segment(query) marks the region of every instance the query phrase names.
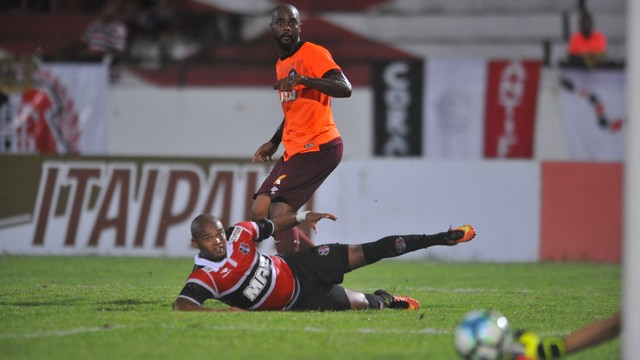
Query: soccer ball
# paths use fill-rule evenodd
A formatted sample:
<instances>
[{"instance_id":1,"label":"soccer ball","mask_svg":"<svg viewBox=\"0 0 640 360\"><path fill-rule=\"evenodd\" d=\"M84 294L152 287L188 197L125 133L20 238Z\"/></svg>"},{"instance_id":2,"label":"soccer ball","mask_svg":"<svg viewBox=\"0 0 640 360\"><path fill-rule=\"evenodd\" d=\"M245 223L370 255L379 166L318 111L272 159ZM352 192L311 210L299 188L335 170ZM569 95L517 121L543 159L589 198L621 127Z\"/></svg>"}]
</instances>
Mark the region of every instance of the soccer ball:
<instances>
[{"instance_id":1,"label":"soccer ball","mask_svg":"<svg viewBox=\"0 0 640 360\"><path fill-rule=\"evenodd\" d=\"M476 360L492 360L513 358L513 354L509 350L513 348L513 334L509 323L506 317L495 311L487 310L474 310L465 314L454 330L454 346L458 354L465 359Z\"/></svg>"}]
</instances>

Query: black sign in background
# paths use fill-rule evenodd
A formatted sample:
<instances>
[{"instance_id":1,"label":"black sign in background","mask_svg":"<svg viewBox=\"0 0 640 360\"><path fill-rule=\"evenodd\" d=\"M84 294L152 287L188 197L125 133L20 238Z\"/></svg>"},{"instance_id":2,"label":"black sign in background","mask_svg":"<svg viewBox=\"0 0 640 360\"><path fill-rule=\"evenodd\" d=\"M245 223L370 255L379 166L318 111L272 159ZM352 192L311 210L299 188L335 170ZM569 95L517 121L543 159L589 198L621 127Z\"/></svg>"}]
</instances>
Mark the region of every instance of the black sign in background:
<instances>
[{"instance_id":1,"label":"black sign in background","mask_svg":"<svg viewBox=\"0 0 640 360\"><path fill-rule=\"evenodd\" d=\"M371 64L372 74L371 78L374 92L374 155L380 157L395 156L399 157L408 156L422 156L422 112L424 73L424 62L419 60L398 59L400 60L376 61Z\"/></svg>"}]
</instances>

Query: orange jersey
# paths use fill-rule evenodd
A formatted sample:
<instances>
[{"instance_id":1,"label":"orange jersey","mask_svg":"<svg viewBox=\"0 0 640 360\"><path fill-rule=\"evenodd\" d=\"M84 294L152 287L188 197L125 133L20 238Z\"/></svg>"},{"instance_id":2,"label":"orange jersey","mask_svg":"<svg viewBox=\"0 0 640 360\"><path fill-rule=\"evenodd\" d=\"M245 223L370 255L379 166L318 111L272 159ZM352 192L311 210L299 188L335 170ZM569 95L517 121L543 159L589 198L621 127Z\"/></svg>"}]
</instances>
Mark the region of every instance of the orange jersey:
<instances>
[{"instance_id":1,"label":"orange jersey","mask_svg":"<svg viewBox=\"0 0 640 360\"><path fill-rule=\"evenodd\" d=\"M281 104L284 114L284 124L282 140L285 150L283 157L285 161L295 154L304 152L319 151L320 145L328 142L340 136L333 118L330 96L319 91L299 84L290 92L279 92ZM340 68L334 61L328 50L316 44L305 42L293 55L283 60L279 59L276 64L277 80L285 78L294 72L301 76L321 78L327 71Z\"/></svg>"},{"instance_id":2,"label":"orange jersey","mask_svg":"<svg viewBox=\"0 0 640 360\"><path fill-rule=\"evenodd\" d=\"M572 35L569 44L568 51L570 55L605 54L607 46L607 41L605 35L601 32L597 31L593 31L588 39L584 37L581 32L577 32Z\"/></svg>"}]
</instances>

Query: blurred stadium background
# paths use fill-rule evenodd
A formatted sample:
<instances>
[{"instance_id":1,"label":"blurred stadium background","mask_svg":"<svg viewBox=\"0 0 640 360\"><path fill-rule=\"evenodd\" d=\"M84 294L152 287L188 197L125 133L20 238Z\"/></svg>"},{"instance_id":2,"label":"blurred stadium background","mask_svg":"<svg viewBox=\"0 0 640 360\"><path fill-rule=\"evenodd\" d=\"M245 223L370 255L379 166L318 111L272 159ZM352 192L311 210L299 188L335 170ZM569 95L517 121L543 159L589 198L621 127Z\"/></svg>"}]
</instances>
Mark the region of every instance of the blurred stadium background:
<instances>
[{"instance_id":1,"label":"blurred stadium background","mask_svg":"<svg viewBox=\"0 0 640 360\"><path fill-rule=\"evenodd\" d=\"M308 206L337 213L343 221L328 227L317 241L355 241L378 236L377 224L395 214L390 230L433 231L452 224L474 222L485 241L457 252L434 255L442 259L496 261L581 260L619 262L622 231L622 169L624 126L625 1L518 1L364 0L360 1L297 1L303 17L303 39L327 46L355 87L351 99L334 99L335 117L346 144L343 162ZM127 29L126 46L120 55L87 56L82 39L84 31L111 1L3 1L0 16L0 55L2 59L1 157L0 250L5 253L68 254L154 254L183 255L191 252L184 240L189 220L198 212L213 211L229 222L247 218L252 193L269 169L248 162L255 148L269 138L281 120L281 111L273 90L275 49L268 27L273 1L191 0L187 1L115 0L117 15ZM567 65L565 47L583 9L589 10L609 41L608 61L596 70ZM568 239L565 228L575 229Z\"/></svg>"}]
</instances>

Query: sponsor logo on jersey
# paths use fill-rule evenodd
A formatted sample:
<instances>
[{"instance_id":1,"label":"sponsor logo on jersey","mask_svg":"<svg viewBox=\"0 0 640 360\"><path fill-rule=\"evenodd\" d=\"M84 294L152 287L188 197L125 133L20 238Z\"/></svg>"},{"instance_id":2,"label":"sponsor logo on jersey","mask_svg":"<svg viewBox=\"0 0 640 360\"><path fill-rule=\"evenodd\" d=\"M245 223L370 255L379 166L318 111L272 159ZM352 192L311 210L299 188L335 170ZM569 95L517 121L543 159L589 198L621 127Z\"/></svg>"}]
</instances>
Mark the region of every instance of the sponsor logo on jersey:
<instances>
[{"instance_id":1,"label":"sponsor logo on jersey","mask_svg":"<svg viewBox=\"0 0 640 360\"><path fill-rule=\"evenodd\" d=\"M239 246L239 251L246 255L247 254L249 253L251 249L249 244L245 243L241 243Z\"/></svg>"},{"instance_id":2,"label":"sponsor logo on jersey","mask_svg":"<svg viewBox=\"0 0 640 360\"><path fill-rule=\"evenodd\" d=\"M318 247L317 251L320 256L324 256L328 255L330 251L330 247L327 245L321 245L323 246Z\"/></svg>"},{"instance_id":3,"label":"sponsor logo on jersey","mask_svg":"<svg viewBox=\"0 0 640 360\"><path fill-rule=\"evenodd\" d=\"M264 289L267 284L267 281L270 274L270 262L266 256L260 256L259 266L250 281L248 286L243 290L243 295L250 300L253 301L257 298Z\"/></svg>"},{"instance_id":4,"label":"sponsor logo on jersey","mask_svg":"<svg viewBox=\"0 0 640 360\"><path fill-rule=\"evenodd\" d=\"M281 103L288 101L294 101L296 98L296 90L291 90L293 91L284 91L280 93L280 99Z\"/></svg>"},{"instance_id":5,"label":"sponsor logo on jersey","mask_svg":"<svg viewBox=\"0 0 640 360\"><path fill-rule=\"evenodd\" d=\"M395 239L395 244L396 252L397 254L401 254L405 252L406 250L406 245L404 239L401 237L399 237Z\"/></svg>"},{"instance_id":6,"label":"sponsor logo on jersey","mask_svg":"<svg viewBox=\"0 0 640 360\"><path fill-rule=\"evenodd\" d=\"M238 240L242 232L242 228L238 227L235 227L228 241L233 243L234 242Z\"/></svg>"}]
</instances>

